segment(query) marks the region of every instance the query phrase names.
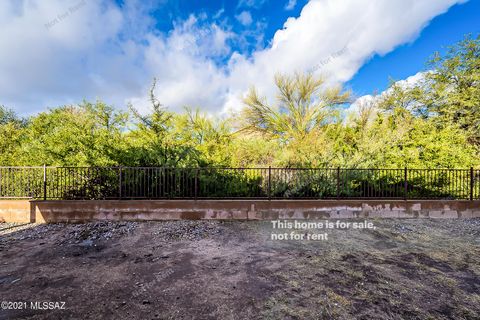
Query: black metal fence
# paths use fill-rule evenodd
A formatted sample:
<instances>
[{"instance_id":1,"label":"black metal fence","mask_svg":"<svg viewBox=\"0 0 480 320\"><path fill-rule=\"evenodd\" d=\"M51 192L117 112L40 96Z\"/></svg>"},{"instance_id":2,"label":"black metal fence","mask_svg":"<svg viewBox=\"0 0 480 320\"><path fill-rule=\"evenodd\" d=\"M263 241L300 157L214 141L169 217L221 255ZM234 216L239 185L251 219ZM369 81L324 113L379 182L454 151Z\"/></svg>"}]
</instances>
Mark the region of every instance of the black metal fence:
<instances>
[{"instance_id":1,"label":"black metal fence","mask_svg":"<svg viewBox=\"0 0 480 320\"><path fill-rule=\"evenodd\" d=\"M218 198L231 199L236 198L297 199L364 199L368 198L385 199L458 199L472 200L480 198L480 169L381 169L303 168L194 168L134 167L47 167L0 167L0 198L69 199L173 199L180 198L197 199Z\"/></svg>"}]
</instances>

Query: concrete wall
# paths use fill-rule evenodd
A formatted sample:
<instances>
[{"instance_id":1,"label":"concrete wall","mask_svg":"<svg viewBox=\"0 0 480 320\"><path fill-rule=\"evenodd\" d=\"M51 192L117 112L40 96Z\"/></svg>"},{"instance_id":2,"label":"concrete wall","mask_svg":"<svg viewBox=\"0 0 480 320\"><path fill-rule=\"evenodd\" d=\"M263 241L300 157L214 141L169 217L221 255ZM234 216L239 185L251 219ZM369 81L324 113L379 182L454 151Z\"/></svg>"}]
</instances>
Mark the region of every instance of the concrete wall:
<instances>
[{"instance_id":1,"label":"concrete wall","mask_svg":"<svg viewBox=\"0 0 480 320\"><path fill-rule=\"evenodd\" d=\"M370 200L257 200L127 200L47 201L4 200L0 200L0 222L80 222L100 220L164 220L187 219L240 219L244 220L273 219L310 219L333 218L370 218L374 217L395 218L465 218L480 217L480 201L410 201L394 200L390 201Z\"/></svg>"},{"instance_id":2,"label":"concrete wall","mask_svg":"<svg viewBox=\"0 0 480 320\"><path fill-rule=\"evenodd\" d=\"M36 222L79 222L99 220L164 220L187 219L303 219L339 218L368 218L374 217L397 218L463 218L480 217L480 201L412 201L348 200L253 200L120 200L88 200L84 201L31 201Z\"/></svg>"},{"instance_id":3,"label":"concrete wall","mask_svg":"<svg viewBox=\"0 0 480 320\"><path fill-rule=\"evenodd\" d=\"M35 218L33 209L34 209L33 203L27 200L0 200L0 223L5 222L15 222L24 223L33 222Z\"/></svg>"}]
</instances>

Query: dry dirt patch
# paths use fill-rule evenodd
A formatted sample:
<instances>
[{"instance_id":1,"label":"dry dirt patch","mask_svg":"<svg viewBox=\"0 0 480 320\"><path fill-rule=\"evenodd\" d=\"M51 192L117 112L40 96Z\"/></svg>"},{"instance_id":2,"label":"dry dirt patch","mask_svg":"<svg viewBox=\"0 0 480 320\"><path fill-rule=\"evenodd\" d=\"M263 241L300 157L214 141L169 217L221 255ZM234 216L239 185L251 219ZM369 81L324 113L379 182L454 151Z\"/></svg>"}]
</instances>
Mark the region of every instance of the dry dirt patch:
<instances>
[{"instance_id":1,"label":"dry dirt patch","mask_svg":"<svg viewBox=\"0 0 480 320\"><path fill-rule=\"evenodd\" d=\"M272 224L268 222L181 221L137 223L132 222L110 223L31 225L20 226L0 224L0 301L64 301L66 310L0 310L0 319L98 319L102 318L113 319L480 319L480 220L386 220L375 220L376 230L332 230L328 241L271 241Z\"/></svg>"}]
</instances>

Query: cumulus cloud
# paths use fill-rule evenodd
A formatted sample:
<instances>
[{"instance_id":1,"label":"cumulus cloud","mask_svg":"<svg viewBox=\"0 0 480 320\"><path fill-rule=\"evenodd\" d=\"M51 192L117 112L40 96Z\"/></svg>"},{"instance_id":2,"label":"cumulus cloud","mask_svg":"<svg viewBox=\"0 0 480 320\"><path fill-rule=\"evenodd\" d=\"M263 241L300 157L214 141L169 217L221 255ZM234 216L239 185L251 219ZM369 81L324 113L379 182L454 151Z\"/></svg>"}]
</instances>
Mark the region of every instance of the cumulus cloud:
<instances>
[{"instance_id":1,"label":"cumulus cloud","mask_svg":"<svg viewBox=\"0 0 480 320\"><path fill-rule=\"evenodd\" d=\"M241 108L241 98L251 84L255 84L261 93L274 98L273 77L275 73L313 70L326 75L331 83L341 83L349 80L368 59L375 55L384 55L399 45L414 40L432 18L447 10L459 0L395 0L389 1L373 0L347 0L343 1L311 0L303 8L299 16L289 18L275 34L268 47L259 48L251 53L237 52L233 43L242 43L242 35L233 33L228 23L217 24L204 15L192 15L183 21L176 21L169 32L156 31L150 8L141 1L127 0L121 8L112 0L89 1L83 0L20 1L6 0L0 3L0 103L12 107L21 113L32 113L49 107L99 98L120 108L130 101L142 109L147 107L146 96L153 77L158 77L157 94L162 102L173 109L178 109L185 105L198 106L213 113ZM238 4L245 7L259 7L265 1L243 0Z\"/></svg>"},{"instance_id":2,"label":"cumulus cloud","mask_svg":"<svg viewBox=\"0 0 480 320\"><path fill-rule=\"evenodd\" d=\"M251 15L249 11L242 11L240 14L236 15L236 18L242 25L247 26L251 24L253 20Z\"/></svg>"},{"instance_id":3,"label":"cumulus cloud","mask_svg":"<svg viewBox=\"0 0 480 320\"><path fill-rule=\"evenodd\" d=\"M249 83L253 83L270 98L275 97L275 88L271 85L274 74L279 72L286 73L311 70L321 62L328 60L322 67L316 69L316 73L325 75L330 83L342 83L350 80L363 64L374 55L385 55L397 46L414 40L433 17L446 11L458 1L453 0L427 1L418 2L413 0L397 1L371 1L365 0L327 1L309 1L303 8L299 17L287 19L282 30L277 31L273 38L271 47L255 52L250 59L243 56L233 56L231 60L230 95L225 106L234 109L241 105L237 95L231 93L237 87L239 91Z\"/></svg>"},{"instance_id":4,"label":"cumulus cloud","mask_svg":"<svg viewBox=\"0 0 480 320\"><path fill-rule=\"evenodd\" d=\"M263 4L268 0L240 0L238 4L238 7L251 7L257 9L263 6Z\"/></svg>"},{"instance_id":5,"label":"cumulus cloud","mask_svg":"<svg viewBox=\"0 0 480 320\"><path fill-rule=\"evenodd\" d=\"M295 0L288 0L288 1L285 6L284 9L287 10L293 10L295 8L297 1Z\"/></svg>"},{"instance_id":6,"label":"cumulus cloud","mask_svg":"<svg viewBox=\"0 0 480 320\"><path fill-rule=\"evenodd\" d=\"M376 95L365 95L357 98L344 112L355 114L359 112L360 108L368 106L374 106L386 96L393 91L390 87L384 91ZM407 89L412 88L421 83L425 79L425 75L430 71L422 71L410 76L405 79L396 81L395 85L399 86L402 88Z\"/></svg>"}]
</instances>

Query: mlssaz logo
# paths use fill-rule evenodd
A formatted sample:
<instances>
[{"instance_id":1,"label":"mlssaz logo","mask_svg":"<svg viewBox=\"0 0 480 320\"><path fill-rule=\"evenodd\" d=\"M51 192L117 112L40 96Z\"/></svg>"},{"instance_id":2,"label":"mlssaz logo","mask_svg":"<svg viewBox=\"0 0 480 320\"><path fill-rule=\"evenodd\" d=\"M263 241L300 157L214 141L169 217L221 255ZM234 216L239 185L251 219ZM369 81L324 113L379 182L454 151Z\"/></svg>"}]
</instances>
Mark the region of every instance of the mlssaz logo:
<instances>
[{"instance_id":1,"label":"mlssaz logo","mask_svg":"<svg viewBox=\"0 0 480 320\"><path fill-rule=\"evenodd\" d=\"M65 302L40 302L36 301L38 302L31 302L31 309L34 310L65 310Z\"/></svg>"}]
</instances>

